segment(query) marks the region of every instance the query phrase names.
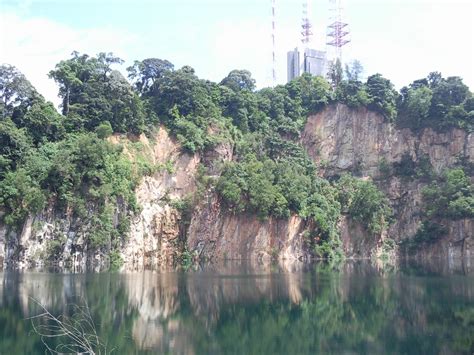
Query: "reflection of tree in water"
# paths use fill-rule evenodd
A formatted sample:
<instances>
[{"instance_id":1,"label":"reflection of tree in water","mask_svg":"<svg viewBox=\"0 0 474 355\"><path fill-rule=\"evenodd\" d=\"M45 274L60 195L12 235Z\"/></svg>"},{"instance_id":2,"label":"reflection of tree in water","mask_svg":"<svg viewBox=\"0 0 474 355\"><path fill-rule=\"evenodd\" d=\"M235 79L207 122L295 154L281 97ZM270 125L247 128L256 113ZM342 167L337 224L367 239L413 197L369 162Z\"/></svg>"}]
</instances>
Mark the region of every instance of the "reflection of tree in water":
<instances>
[{"instance_id":1,"label":"reflection of tree in water","mask_svg":"<svg viewBox=\"0 0 474 355\"><path fill-rule=\"evenodd\" d=\"M189 354L212 353L279 354L286 353L342 353L346 352L367 353L471 353L474 345L474 281L472 276L420 277L402 272L380 273L377 269L350 263L338 271L317 266L312 272L289 272L283 269L244 271L238 268L220 268L210 271L201 271L194 274L168 273L59 275L55 274L0 274L0 353L44 353L38 338L28 333L30 326L24 319L37 311L28 297L35 297L54 313L67 313L66 304L73 302L79 296L87 300L97 325L99 336L122 353L176 353Z\"/></svg>"}]
</instances>

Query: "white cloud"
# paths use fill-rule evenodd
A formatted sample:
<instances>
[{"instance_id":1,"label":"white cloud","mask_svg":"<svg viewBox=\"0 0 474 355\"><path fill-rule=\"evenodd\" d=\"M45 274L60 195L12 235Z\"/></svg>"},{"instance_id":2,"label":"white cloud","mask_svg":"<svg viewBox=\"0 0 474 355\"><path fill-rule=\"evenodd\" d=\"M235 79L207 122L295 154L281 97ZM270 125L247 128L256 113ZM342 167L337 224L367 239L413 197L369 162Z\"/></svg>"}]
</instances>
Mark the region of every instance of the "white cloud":
<instances>
[{"instance_id":1,"label":"white cloud","mask_svg":"<svg viewBox=\"0 0 474 355\"><path fill-rule=\"evenodd\" d=\"M133 35L114 29L102 28L98 29L76 30L49 20L39 18L23 19L13 13L5 13L0 15L0 30L3 34L0 39L0 63L7 63L15 66L27 77L40 93L44 95L46 99L58 104L59 100L57 96L58 89L53 80L47 77L48 72L53 69L55 64L64 59L69 58L71 53L75 50L93 55L103 51L112 52L122 58L128 60L126 47L136 39Z\"/></svg>"}]
</instances>

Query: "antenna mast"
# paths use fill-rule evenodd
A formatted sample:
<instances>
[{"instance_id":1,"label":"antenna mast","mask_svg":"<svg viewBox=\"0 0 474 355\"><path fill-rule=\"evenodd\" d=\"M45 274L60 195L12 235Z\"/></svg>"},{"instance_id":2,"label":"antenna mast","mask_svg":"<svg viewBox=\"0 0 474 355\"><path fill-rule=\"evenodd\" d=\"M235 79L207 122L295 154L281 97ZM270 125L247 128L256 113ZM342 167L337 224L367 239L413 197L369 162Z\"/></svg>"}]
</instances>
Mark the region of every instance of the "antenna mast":
<instances>
[{"instance_id":1,"label":"antenna mast","mask_svg":"<svg viewBox=\"0 0 474 355\"><path fill-rule=\"evenodd\" d=\"M346 36L350 33L347 27L349 23L344 23L342 19L343 18L342 13L343 13L342 0L330 0L330 4L331 6L330 10L332 13L330 17L330 25L328 26L327 37L327 45L335 47L336 53L336 59L341 60L342 56L342 47L351 41Z\"/></svg>"},{"instance_id":2,"label":"antenna mast","mask_svg":"<svg viewBox=\"0 0 474 355\"><path fill-rule=\"evenodd\" d=\"M302 38L301 40L305 47L308 47L309 43L310 42L313 35L312 29L312 25L310 20L310 16L309 1L307 0L303 2L303 7L302 26L301 24L302 30L301 32Z\"/></svg>"},{"instance_id":3,"label":"antenna mast","mask_svg":"<svg viewBox=\"0 0 474 355\"><path fill-rule=\"evenodd\" d=\"M276 33L276 0L271 0L272 10L272 82L273 86L275 86L277 77L276 72L276 39L275 41Z\"/></svg>"}]
</instances>

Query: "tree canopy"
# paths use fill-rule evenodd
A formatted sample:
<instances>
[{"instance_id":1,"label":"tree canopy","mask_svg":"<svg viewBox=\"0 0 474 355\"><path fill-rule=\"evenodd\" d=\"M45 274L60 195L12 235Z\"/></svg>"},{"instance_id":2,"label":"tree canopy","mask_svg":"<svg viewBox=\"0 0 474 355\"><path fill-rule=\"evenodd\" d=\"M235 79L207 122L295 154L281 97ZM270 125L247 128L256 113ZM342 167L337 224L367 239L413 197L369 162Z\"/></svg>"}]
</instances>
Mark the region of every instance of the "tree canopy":
<instances>
[{"instance_id":1,"label":"tree canopy","mask_svg":"<svg viewBox=\"0 0 474 355\"><path fill-rule=\"evenodd\" d=\"M405 126L417 130L427 127L429 127L439 130L451 127L458 127L468 129L472 129L474 122L474 103L473 95L459 77L453 77L443 78L441 74L437 72L431 72L427 78L416 80L408 86L401 89L400 96L398 100L399 113L397 121L401 126Z\"/></svg>"}]
</instances>

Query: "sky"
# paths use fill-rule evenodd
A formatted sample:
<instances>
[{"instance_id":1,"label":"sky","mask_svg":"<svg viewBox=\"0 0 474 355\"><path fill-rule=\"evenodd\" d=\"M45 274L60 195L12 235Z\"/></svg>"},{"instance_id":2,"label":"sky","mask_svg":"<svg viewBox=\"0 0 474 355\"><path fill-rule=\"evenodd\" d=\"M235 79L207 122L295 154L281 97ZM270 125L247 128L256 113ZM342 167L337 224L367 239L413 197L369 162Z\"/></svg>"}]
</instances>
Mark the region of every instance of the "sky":
<instances>
[{"instance_id":1,"label":"sky","mask_svg":"<svg viewBox=\"0 0 474 355\"><path fill-rule=\"evenodd\" d=\"M58 103L56 84L46 75L61 60L69 58L72 51L94 55L100 52L112 52L126 61L119 70L123 71L135 61L151 57L170 60L177 68L188 65L194 68L199 77L218 82L234 69L249 69L260 88L272 85L271 0L0 0L0 62L15 65L48 100ZM356 59L363 63L365 76L380 73L391 80L398 89L434 71L439 71L445 76L460 76L473 91L474 85L474 0L345 0L343 18L349 25L351 42L343 48L343 63ZM286 83L286 52L300 45L300 31L303 0L276 0L276 55L277 83ZM314 34L311 47L325 51L326 27L329 22L329 0L309 0Z\"/></svg>"}]
</instances>

